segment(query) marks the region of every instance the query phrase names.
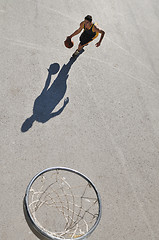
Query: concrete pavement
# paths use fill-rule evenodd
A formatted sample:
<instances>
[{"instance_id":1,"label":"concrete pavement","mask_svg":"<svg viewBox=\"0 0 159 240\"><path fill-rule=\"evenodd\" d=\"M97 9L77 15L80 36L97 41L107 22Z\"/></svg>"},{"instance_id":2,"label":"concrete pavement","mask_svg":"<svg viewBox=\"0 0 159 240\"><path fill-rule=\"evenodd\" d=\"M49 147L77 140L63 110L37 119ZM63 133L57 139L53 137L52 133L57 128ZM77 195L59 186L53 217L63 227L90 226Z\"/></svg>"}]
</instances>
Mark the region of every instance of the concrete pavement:
<instances>
[{"instance_id":1,"label":"concrete pavement","mask_svg":"<svg viewBox=\"0 0 159 240\"><path fill-rule=\"evenodd\" d=\"M89 239L114 240L157 240L159 235L159 191L158 187L159 183L159 80L158 76L159 72L159 17L158 12L159 6L156 0L130 1L131 0L95 1L28 0L24 1L18 0L0 0L0 70L1 74L0 103L0 128L1 132L0 145L0 160L1 190L0 207L1 211L0 224L0 239L25 240L32 240L36 239L28 227L23 214L23 198L27 184L34 175L45 168L56 166L65 166L78 170L88 176L95 184L102 198L103 212L100 224ZM74 37L75 48L69 50L64 47L64 38L78 28L79 24L87 14L91 14L93 18L106 33L102 46L96 49L94 42L89 45L76 61L70 64L69 60L78 43L78 36ZM54 95L57 89L54 80L63 80L57 99ZM48 81L50 85L50 94L45 97L40 97ZM47 69L55 63L58 71L50 77ZM31 117L35 111L41 112L40 118L33 121ZM63 108L65 97L69 97L69 103ZM47 113L55 112L49 118L45 111L45 106L48 106Z\"/></svg>"}]
</instances>

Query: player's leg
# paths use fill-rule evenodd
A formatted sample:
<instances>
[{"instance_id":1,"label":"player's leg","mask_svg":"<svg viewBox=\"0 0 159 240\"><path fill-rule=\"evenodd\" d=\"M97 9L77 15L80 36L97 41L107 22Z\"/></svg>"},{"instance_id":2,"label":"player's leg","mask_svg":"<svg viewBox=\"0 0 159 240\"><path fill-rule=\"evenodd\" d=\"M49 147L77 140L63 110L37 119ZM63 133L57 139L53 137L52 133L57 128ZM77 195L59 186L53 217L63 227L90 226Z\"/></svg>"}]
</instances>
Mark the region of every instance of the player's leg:
<instances>
[{"instance_id":1,"label":"player's leg","mask_svg":"<svg viewBox=\"0 0 159 240\"><path fill-rule=\"evenodd\" d=\"M79 55L80 52L83 48L83 46L87 40L87 36L84 31L80 36L79 41L80 39L80 42L77 49L73 54L72 56L74 57Z\"/></svg>"},{"instance_id":2,"label":"player's leg","mask_svg":"<svg viewBox=\"0 0 159 240\"><path fill-rule=\"evenodd\" d=\"M83 47L79 42L78 48L73 54L72 56L74 57L79 55L80 51L84 48Z\"/></svg>"},{"instance_id":3,"label":"player's leg","mask_svg":"<svg viewBox=\"0 0 159 240\"><path fill-rule=\"evenodd\" d=\"M83 48L85 46L80 44L82 43L79 43L78 48L79 53Z\"/></svg>"},{"instance_id":4,"label":"player's leg","mask_svg":"<svg viewBox=\"0 0 159 240\"><path fill-rule=\"evenodd\" d=\"M72 56L74 57L79 55L80 51L82 50L84 46L89 45L87 44L93 40L94 39L88 38L90 37L86 34L84 33L86 32L83 32L80 37L80 42L78 46L78 49L74 52Z\"/></svg>"}]
</instances>

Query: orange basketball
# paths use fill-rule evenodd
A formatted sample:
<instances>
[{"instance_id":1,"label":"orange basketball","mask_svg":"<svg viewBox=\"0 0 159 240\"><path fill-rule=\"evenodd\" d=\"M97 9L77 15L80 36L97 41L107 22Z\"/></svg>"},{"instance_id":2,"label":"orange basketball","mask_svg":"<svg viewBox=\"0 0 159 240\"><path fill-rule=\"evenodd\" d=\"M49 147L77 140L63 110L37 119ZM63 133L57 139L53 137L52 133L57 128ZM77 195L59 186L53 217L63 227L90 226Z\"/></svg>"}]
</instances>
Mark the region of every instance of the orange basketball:
<instances>
[{"instance_id":1,"label":"orange basketball","mask_svg":"<svg viewBox=\"0 0 159 240\"><path fill-rule=\"evenodd\" d=\"M70 39L72 38L67 37L67 38L64 42L65 46L68 48L72 48L74 44L74 42Z\"/></svg>"}]
</instances>

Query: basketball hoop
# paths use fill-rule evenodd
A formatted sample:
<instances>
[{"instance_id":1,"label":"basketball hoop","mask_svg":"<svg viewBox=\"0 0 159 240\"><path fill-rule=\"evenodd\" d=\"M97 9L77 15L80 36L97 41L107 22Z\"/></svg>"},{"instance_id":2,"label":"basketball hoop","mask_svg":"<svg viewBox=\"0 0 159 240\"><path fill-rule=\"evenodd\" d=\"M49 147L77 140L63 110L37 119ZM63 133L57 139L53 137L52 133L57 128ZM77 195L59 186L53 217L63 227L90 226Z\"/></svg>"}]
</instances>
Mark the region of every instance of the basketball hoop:
<instances>
[{"instance_id":1,"label":"basketball hoop","mask_svg":"<svg viewBox=\"0 0 159 240\"><path fill-rule=\"evenodd\" d=\"M101 216L101 202L99 194L94 184L87 177L75 170L67 168L61 167L54 168L50 168L46 169L34 176L27 187L24 199L24 212L27 222L29 226L36 236L42 240L59 240L63 239L68 240L74 239L79 240L85 239L94 231L98 224L100 220Z\"/></svg>"}]
</instances>

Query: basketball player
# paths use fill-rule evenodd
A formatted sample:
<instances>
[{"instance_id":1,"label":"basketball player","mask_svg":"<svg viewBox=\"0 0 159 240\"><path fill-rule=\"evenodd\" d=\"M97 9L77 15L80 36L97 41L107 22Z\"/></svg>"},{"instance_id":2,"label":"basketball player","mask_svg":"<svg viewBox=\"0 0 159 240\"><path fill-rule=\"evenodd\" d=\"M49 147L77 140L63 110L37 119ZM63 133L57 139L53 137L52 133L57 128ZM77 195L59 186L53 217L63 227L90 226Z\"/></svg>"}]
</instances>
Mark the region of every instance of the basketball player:
<instances>
[{"instance_id":1,"label":"basketball player","mask_svg":"<svg viewBox=\"0 0 159 240\"><path fill-rule=\"evenodd\" d=\"M83 48L84 46L88 45L88 43L92 41L96 38L97 38L100 32L101 35L100 40L95 44L97 48L98 47L100 46L102 41L105 34L105 32L101 29L99 28L97 24L92 22L92 16L88 15L87 15L84 20L80 23L80 27L72 34L67 38L71 38L78 34L84 29L84 30L81 35L79 39L80 39L80 42L78 46L78 49L74 52L73 57L78 56L78 55Z\"/></svg>"}]
</instances>

